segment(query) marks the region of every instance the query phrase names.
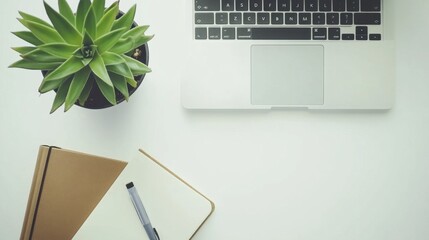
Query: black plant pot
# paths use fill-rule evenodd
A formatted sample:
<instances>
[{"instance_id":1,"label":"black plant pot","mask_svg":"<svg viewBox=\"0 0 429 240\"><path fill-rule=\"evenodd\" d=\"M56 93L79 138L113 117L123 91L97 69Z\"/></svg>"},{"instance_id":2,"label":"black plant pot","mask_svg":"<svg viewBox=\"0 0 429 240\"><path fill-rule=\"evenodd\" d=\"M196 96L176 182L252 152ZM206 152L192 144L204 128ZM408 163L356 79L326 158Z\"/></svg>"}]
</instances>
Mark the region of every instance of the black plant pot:
<instances>
[{"instance_id":1,"label":"black plant pot","mask_svg":"<svg viewBox=\"0 0 429 240\"><path fill-rule=\"evenodd\" d=\"M87 100L82 106L78 101L74 104L83 108L92 109L101 109L108 108L113 106L104 96L96 83L94 78L94 83ZM132 57L148 66L149 60L149 51L147 43L140 46L133 51L139 53L132 56ZM144 75L135 76L134 79L137 83L135 88L127 84L129 95L130 96L135 92L142 82L146 74L142 74ZM115 88L116 102L118 104L124 101L125 97ZM133 22L131 29L138 26L137 22ZM121 17L124 13L120 11L117 17L117 19ZM46 76L47 71L42 71L43 76ZM94 77L92 72L89 78ZM57 92L57 88L53 91Z\"/></svg>"}]
</instances>

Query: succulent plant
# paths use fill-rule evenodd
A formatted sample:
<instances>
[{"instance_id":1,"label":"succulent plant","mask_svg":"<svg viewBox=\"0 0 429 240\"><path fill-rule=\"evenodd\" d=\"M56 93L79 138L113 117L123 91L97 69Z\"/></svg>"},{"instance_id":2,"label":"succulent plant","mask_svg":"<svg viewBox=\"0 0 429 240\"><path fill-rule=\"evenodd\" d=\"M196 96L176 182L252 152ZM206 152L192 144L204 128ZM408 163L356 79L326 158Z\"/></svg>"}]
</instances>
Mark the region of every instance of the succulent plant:
<instances>
[{"instance_id":1,"label":"succulent plant","mask_svg":"<svg viewBox=\"0 0 429 240\"><path fill-rule=\"evenodd\" d=\"M119 2L115 2L109 7L105 9L105 0L80 0L75 14L66 0L58 0L58 12L44 1L44 6L51 24L39 18L23 12L18 12L22 18L17 18L29 31L14 32L15 35L34 46L17 47L13 49L20 54L22 59L14 63L10 67L34 70L40 70L44 72L44 78L39 88L40 94L55 90L56 96L51 110L51 114L65 103L65 111L69 110L77 101L81 106L86 102L93 86L98 86L104 96L112 105L116 104L115 89L120 92L127 101L129 97L128 86L136 87L137 83L133 77L145 74L151 71L145 64L137 60L133 56L134 51L154 37L145 35L148 26L142 26L132 27L136 11L136 5L132 6L129 11L120 17Z\"/></svg>"}]
</instances>

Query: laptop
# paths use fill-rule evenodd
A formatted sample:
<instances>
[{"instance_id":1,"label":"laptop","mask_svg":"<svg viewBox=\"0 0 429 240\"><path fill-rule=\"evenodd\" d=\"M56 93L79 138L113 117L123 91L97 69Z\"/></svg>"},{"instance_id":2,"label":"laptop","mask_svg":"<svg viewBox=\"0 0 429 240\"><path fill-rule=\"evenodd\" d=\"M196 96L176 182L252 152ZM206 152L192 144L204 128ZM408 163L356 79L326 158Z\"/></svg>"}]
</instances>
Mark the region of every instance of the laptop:
<instances>
[{"instance_id":1,"label":"laptop","mask_svg":"<svg viewBox=\"0 0 429 240\"><path fill-rule=\"evenodd\" d=\"M186 0L187 35L190 48L185 70L181 80L181 100L184 107L190 109L265 109L288 108L327 109L390 109L394 101L394 36L393 2L380 0Z\"/></svg>"}]
</instances>

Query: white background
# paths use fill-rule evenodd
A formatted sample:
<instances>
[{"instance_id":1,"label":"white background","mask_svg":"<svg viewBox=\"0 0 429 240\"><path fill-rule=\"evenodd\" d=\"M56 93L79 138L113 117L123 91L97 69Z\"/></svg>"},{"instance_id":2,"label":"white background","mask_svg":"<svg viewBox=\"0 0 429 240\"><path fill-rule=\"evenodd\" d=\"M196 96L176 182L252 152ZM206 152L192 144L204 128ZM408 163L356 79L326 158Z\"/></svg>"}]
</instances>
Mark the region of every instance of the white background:
<instances>
[{"instance_id":1,"label":"white background","mask_svg":"<svg viewBox=\"0 0 429 240\"><path fill-rule=\"evenodd\" d=\"M427 12L429 5L427 0L405 1L395 0L396 12L397 68L391 70L396 72L396 105L392 111L312 111L296 110L274 111L187 111L180 106L180 73L184 65L182 58L187 49L181 46L189 36L184 36L184 0L176 1L139 0L137 22L151 25L151 30L156 36L150 44L150 65L153 69L130 101L109 109L96 111L75 107L65 114L61 111L48 115L54 97L52 93L39 96L37 90L42 78L40 72L6 68L19 57L9 47L23 45L10 31L23 30L16 19L20 10L39 16L45 16L42 1L15 0L5 2L1 9L0 70L0 239L18 239L21 228L39 145L46 144L126 160L136 155L139 147L143 148L209 197L216 203L216 211L193 239L199 240L242 239L303 239L308 240L383 239L424 240L429 239L429 87L428 41L429 32ZM137 1L121 1L121 9L125 10ZM78 0L73 0L71 5L76 6Z\"/></svg>"}]
</instances>

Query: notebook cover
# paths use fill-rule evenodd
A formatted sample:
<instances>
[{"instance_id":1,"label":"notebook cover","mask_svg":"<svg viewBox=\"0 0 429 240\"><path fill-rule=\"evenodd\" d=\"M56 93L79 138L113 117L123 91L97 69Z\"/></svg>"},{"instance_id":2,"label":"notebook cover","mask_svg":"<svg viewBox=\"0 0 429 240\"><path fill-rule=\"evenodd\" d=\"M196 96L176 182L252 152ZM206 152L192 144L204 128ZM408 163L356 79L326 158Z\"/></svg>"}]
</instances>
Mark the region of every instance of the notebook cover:
<instances>
[{"instance_id":1,"label":"notebook cover","mask_svg":"<svg viewBox=\"0 0 429 240\"><path fill-rule=\"evenodd\" d=\"M191 239L196 232L211 214L214 209L214 203L145 152L141 150L136 158L129 162L127 166L83 225L73 239L78 240L96 239L111 240L121 239L122 240L149 239L139 219L129 196L126 186L127 183L133 182L139 194L153 227L155 227L159 235L161 240L184 240Z\"/></svg>"},{"instance_id":2,"label":"notebook cover","mask_svg":"<svg viewBox=\"0 0 429 240\"><path fill-rule=\"evenodd\" d=\"M46 146L40 146L39 153L32 184L21 234L21 240L71 239L102 198L111 185L126 166L126 162L100 157L58 148Z\"/></svg>"}]
</instances>

